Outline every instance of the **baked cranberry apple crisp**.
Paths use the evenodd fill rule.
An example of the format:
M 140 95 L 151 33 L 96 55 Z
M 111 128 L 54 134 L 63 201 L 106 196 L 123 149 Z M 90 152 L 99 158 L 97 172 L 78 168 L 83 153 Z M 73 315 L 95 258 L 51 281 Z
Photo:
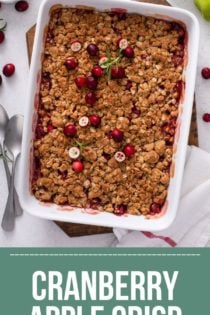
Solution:
M 36 198 L 41 201 L 84 208 L 88 207 L 117 214 L 154 215 L 160 212 L 167 196 L 167 191 L 170 179 L 170 167 L 172 160 L 173 146 L 180 101 L 184 87 L 183 76 L 186 36 L 185 28 L 178 23 L 138 15 L 115 12 L 102 13 L 92 10 L 65 8 L 58 8 L 52 11 L 47 33 L 43 60 L 37 123 L 34 142 L 34 162 L 32 190 Z

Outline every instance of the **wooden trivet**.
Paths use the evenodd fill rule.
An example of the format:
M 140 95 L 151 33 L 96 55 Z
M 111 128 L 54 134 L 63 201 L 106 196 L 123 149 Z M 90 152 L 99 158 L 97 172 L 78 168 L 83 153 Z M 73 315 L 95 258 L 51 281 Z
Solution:
M 91 225 L 75 224 L 63 222 L 56 222 L 56 223 L 64 232 L 70 236 L 81 236 L 106 233 L 111 233 L 112 229 L 110 228 L 94 226 Z M 198 135 L 197 131 L 196 114 L 196 108 L 194 103 L 190 132 L 189 141 L 189 145 L 194 145 L 198 146 Z M 26 34 L 27 45 L 28 51 L 29 64 L 30 64 L 33 47 L 34 38 L 35 32 L 35 26 L 33 26 Z M 165 0 L 138 0 L 141 2 L 153 3 L 158 4 L 165 5 L 169 5 L 169 3 Z

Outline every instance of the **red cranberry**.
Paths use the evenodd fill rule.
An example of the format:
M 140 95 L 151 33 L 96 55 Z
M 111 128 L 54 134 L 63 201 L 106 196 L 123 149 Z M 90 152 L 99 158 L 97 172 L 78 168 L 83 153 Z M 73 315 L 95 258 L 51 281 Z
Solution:
M 101 122 L 101 118 L 97 115 L 93 114 L 94 115 L 89 116 L 89 120 L 91 125 L 95 127 L 98 127 L 99 126 Z
M 2 84 L 2 76 L 0 74 L 0 87 Z
M 128 58 L 133 58 L 134 56 L 134 49 L 131 47 L 129 46 L 122 51 L 124 56 Z
M 79 173 L 83 171 L 84 167 L 84 166 L 82 162 L 77 160 L 78 161 L 74 161 L 72 164 L 72 168 L 75 172 Z
M 29 6 L 28 2 L 26 1 L 18 1 L 17 3 L 16 1 L 15 8 L 18 12 L 23 12 L 27 10 Z
M 179 100 L 181 96 L 184 89 L 185 84 L 184 81 L 181 80 L 177 82 L 175 86 L 175 90 L 176 90 L 178 94 L 178 98 L 177 96 L 178 100 Z
M 64 127 L 64 134 L 67 136 L 73 137 L 76 136 L 77 132 L 76 126 L 73 124 L 70 123 L 68 124 Z
M 5 38 L 4 32 L 2 31 L 0 31 L 0 44 L 3 43 L 3 42 Z
M 92 70 L 92 75 L 97 78 L 101 77 L 103 73 L 103 69 L 99 66 L 94 66 Z
M 97 99 L 95 93 L 90 91 L 91 92 L 88 92 L 85 96 L 85 100 L 87 104 L 92 105 L 97 101 Z
M 125 77 L 125 69 L 122 67 L 112 67 L 111 71 L 111 75 L 112 79 L 121 79 Z
M 15 71 L 15 66 L 12 64 L 6 64 L 3 68 L 3 74 L 7 77 L 9 77 L 13 75 Z
M 161 205 L 157 203 L 152 203 L 150 206 L 150 214 L 157 214 L 161 212 Z
M 116 142 L 121 142 L 123 140 L 124 136 L 124 135 L 123 131 L 122 131 L 117 128 L 116 128 L 112 130 L 111 133 L 111 138 Z
M 47 129 L 48 133 L 52 132 L 54 128 L 52 124 L 48 124 Z
M 88 76 L 87 79 L 87 87 L 92 90 L 95 90 L 97 87 L 98 83 L 97 79 L 92 76 Z
M 203 121 L 208 122 L 210 122 L 210 114 L 209 113 L 205 113 L 202 118 L 203 118 Z
M 46 131 L 45 133 L 43 126 L 39 125 L 37 125 L 36 130 L 36 139 L 40 139 L 44 137 L 46 135 Z
M 86 87 L 87 85 L 87 78 L 82 76 L 79 76 L 75 78 L 75 82 L 78 88 L 81 89 Z
M 204 68 L 203 68 L 201 72 L 202 75 L 204 79 L 210 79 L 210 68 L 206 68 L 208 67 Z
M 132 87 L 132 81 L 130 80 L 128 80 L 125 86 L 126 91 L 127 90 L 130 90 Z
M 87 50 L 90 56 L 97 56 L 99 52 L 98 46 L 95 44 L 90 44 L 87 46 Z
M 114 207 L 114 214 L 116 215 L 120 215 L 118 216 L 124 215 L 127 211 L 127 205 L 121 204 L 122 205 L 118 205 Z
M 132 157 L 135 153 L 136 151 L 134 146 L 130 144 L 127 144 L 124 148 L 123 150 L 124 154 L 128 157 Z
M 64 64 L 68 70 L 72 70 L 76 68 L 78 66 L 78 62 L 73 58 L 68 58 L 65 62 Z

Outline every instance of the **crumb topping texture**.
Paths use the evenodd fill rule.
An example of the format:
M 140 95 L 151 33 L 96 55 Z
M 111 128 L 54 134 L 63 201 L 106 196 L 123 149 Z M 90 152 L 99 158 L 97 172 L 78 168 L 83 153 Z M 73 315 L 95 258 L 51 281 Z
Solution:
M 170 176 L 170 167 L 172 160 L 174 139 L 180 100 L 184 86 L 182 79 L 184 64 L 186 33 L 184 28 L 177 23 L 160 20 L 135 14 L 115 13 L 105 13 L 67 8 L 60 8 L 52 12 L 47 33 L 43 60 L 37 123 L 34 141 L 34 164 L 32 190 L 36 198 L 41 201 L 84 208 L 88 207 L 121 215 L 125 213 L 140 215 L 159 213 L 166 199 Z

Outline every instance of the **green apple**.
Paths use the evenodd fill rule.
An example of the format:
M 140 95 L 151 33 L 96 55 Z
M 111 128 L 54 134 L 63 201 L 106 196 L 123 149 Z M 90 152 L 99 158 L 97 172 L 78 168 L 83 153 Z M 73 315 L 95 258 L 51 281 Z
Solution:
M 210 21 L 210 0 L 194 0 L 195 4 L 201 12 L 204 17 L 206 20 Z

